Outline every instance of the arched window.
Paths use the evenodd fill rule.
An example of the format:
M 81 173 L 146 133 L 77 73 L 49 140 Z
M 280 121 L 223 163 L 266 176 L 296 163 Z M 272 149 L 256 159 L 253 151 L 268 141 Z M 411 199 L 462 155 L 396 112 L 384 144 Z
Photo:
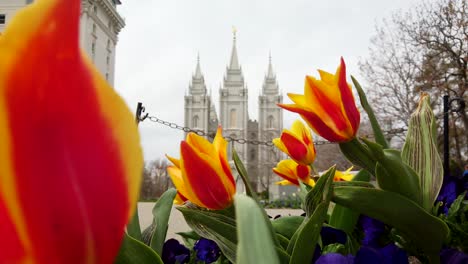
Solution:
M 231 109 L 230 114 L 230 118 L 229 122 L 230 126 L 229 127 L 233 128 L 237 127 L 237 116 L 236 109 Z
M 274 117 L 270 115 L 269 117 L 268 115 L 267 122 L 267 128 L 274 128 Z
M 193 128 L 197 128 L 199 125 L 199 118 L 196 114 L 193 118 L 192 122 Z

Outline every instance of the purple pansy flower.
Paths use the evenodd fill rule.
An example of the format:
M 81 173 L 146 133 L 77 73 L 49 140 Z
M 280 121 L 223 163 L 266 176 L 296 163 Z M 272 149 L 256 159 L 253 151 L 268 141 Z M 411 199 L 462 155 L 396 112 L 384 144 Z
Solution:
M 347 236 L 345 232 L 341 230 L 326 226 L 323 226 L 320 233 L 322 241 L 323 246 L 336 243 L 345 244 L 347 240 Z
M 468 254 L 464 253 L 452 248 L 445 248 L 441 250 L 440 255 L 440 260 L 442 264 L 463 264 L 468 263 Z
M 353 264 L 354 262 L 354 256 L 350 255 L 345 256 L 338 253 L 328 253 L 330 254 L 323 255 L 319 257 L 315 263 L 316 264 Z
M 169 239 L 164 243 L 163 250 L 161 258 L 165 264 L 186 263 L 190 260 L 190 250 L 176 240 L 174 239 Z
M 380 241 L 379 237 L 385 233 L 385 227 L 384 223 L 380 222 L 380 221 L 364 215 L 361 215 L 359 219 L 359 223 L 362 228 L 364 235 L 364 237 L 362 241 L 361 240 L 362 245 L 366 246 L 379 247 L 380 245 L 379 241 Z
M 220 254 L 220 250 L 216 243 L 213 241 L 208 239 L 202 238 L 196 242 L 194 246 L 194 251 L 195 249 L 196 253 L 197 260 L 202 261 L 206 263 L 210 263 L 214 262 L 219 258 Z

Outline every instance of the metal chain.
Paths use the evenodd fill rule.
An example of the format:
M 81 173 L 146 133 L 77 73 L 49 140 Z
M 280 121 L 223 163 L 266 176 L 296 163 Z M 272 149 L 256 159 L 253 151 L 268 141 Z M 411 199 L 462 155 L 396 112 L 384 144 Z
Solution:
M 148 119 L 153 122 L 161 124 L 169 127 L 175 129 L 181 130 L 187 133 L 192 132 L 200 136 L 205 136 L 211 138 L 215 137 L 215 132 L 206 132 L 202 130 L 189 128 L 190 127 L 184 127 L 172 122 L 165 121 L 154 116 L 146 116 L 143 120 Z M 224 138 L 229 142 L 236 142 L 240 144 L 243 144 L 262 145 L 271 147 L 275 145 L 270 141 L 262 141 L 254 140 L 240 139 L 229 136 Z M 383 133 L 386 135 L 397 135 L 402 133 L 406 131 L 406 129 L 402 128 L 392 129 Z M 336 144 L 333 142 L 325 141 L 314 141 L 314 145 Z M 362 135 L 362 137 L 367 137 L 370 135 Z

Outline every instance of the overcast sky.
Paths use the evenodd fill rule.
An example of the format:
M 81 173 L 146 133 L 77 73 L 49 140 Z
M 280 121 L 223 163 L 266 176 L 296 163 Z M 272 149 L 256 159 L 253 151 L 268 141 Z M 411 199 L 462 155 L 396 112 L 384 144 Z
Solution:
M 335 72 L 340 56 L 344 57 L 349 73 L 361 79 L 357 63 L 361 59 L 367 57 L 370 39 L 375 32 L 375 24 L 390 16 L 394 12 L 408 9 L 416 4 L 419 0 L 335 0 L 327 1 L 305 0 L 231 0 L 173 0 L 169 1 L 140 0 L 136 1 L 122 1 L 119 11 L 126 21 L 126 26 L 119 35 L 117 54 L 115 85 L 118 92 L 122 95 L 134 112 L 138 101 L 143 102 L 148 113 L 161 119 L 183 125 L 184 117 L 184 97 L 196 65 L 197 53 L 200 53 L 201 67 L 208 89 L 212 90 L 213 99 L 218 110 L 218 91 L 229 62 L 232 46 L 232 27 L 237 28 L 237 46 L 239 59 L 249 91 L 249 110 L 251 119 L 257 119 L 257 98 L 267 69 L 269 52 L 271 51 L 273 65 L 285 102 L 290 102 L 285 93 L 302 93 L 305 74 L 318 76 L 317 69 Z M 179 144 L 183 137 L 183 132 L 147 120 L 139 124 L 145 160 L 160 158 L 167 154 L 179 157 Z M 284 111 L 284 127 L 288 128 L 297 115 Z

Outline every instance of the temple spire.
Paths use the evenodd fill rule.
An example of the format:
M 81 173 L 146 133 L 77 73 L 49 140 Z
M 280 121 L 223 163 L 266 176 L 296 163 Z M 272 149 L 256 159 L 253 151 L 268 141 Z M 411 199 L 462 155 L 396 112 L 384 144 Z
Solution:
M 269 63 L 267 72 L 265 76 L 261 94 L 264 95 L 278 95 L 278 91 L 279 89 L 275 74 L 274 73 L 272 64 L 272 60 L 271 51 L 269 54 Z
M 193 95 L 206 95 L 207 93 L 204 77 L 201 70 L 200 63 L 200 57 L 198 53 L 197 55 L 197 63 L 196 67 L 195 72 L 192 76 L 192 79 L 189 85 L 190 94 Z
M 272 65 L 272 59 L 271 52 L 270 50 L 269 57 L 269 63 L 267 75 L 266 77 L 271 79 L 274 78 L 275 78 Z
M 199 79 L 203 77 L 201 72 L 200 61 L 200 56 L 198 52 L 197 57 L 197 62 L 196 69 L 194 77 L 195 78 Z
M 236 42 L 236 31 L 237 31 L 234 27 L 233 30 L 233 45 L 230 62 L 229 67 L 229 69 L 240 69 L 237 53 Z

